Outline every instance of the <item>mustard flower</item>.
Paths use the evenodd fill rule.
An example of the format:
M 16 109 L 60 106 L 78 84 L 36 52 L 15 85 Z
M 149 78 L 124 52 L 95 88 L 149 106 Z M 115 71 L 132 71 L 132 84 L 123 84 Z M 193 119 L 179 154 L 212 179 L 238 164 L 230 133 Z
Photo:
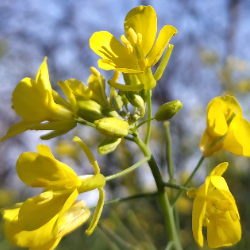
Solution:
M 25 78 L 20 82 L 17 85 L 12 95 L 13 108 L 18 115 L 22 117 L 22 121 L 15 124 L 10 127 L 6 135 L 1 138 L 1 142 L 9 137 L 14 136 L 29 129 L 44 130 L 54 130 L 46 139 L 63 134 L 67 132 L 76 126 L 76 122 L 74 118 L 75 108 L 72 104 L 67 102 L 54 91 L 52 90 L 49 78 L 47 63 L 47 58 L 45 58 L 38 71 L 35 80 L 29 78 Z M 65 95 L 70 99 L 72 99 L 66 91 Z
M 0 210 L 3 215 L 4 223 L 4 232 L 8 240 L 9 240 L 17 246 L 29 248 L 31 250 L 52 250 L 56 248 L 62 237 L 69 233 L 86 222 L 90 215 L 90 211 L 86 207 L 85 201 L 75 201 L 72 205 L 64 214 L 62 218 L 62 222 L 59 227 L 57 233 L 53 232 L 55 224 L 58 218 L 58 213 L 45 224 L 38 228 L 34 230 L 24 230 L 18 216 L 23 203 L 18 203 L 13 206 Z M 48 195 L 43 193 L 40 197 L 40 202 L 42 202 L 49 198 Z M 38 217 L 41 215 L 37 214 L 35 215 Z
M 223 149 L 232 153 L 236 155 L 245 156 L 250 156 L 250 126 L 249 122 L 242 117 L 242 112 L 241 108 L 236 99 L 232 96 L 228 96 L 217 97 L 213 98 L 209 103 L 207 107 L 207 127 L 201 139 L 200 144 L 200 148 L 204 156 L 208 157 L 217 152 L 218 150 Z
M 79 193 L 86 192 L 97 188 L 99 192 L 99 200 L 90 225 L 86 232 L 87 234 L 91 234 L 95 228 L 97 224 L 101 214 L 104 202 L 104 192 L 103 187 L 105 184 L 105 177 L 100 172 L 99 167 L 94 157 L 89 149 L 77 136 L 73 140 L 77 142 L 84 151 L 93 167 L 95 174 L 93 175 L 77 176 L 75 172 L 67 165 L 55 159 L 50 150 L 50 148 L 44 145 L 38 145 L 37 149 L 39 153 L 31 152 L 26 152 L 21 154 L 17 161 L 16 166 L 18 176 L 23 182 L 32 187 L 40 187 L 44 188 L 44 192 L 37 196 L 28 199 L 24 202 L 16 207 L 19 209 L 15 211 L 15 216 L 10 213 L 7 209 L 6 221 L 13 220 L 13 224 L 7 233 L 7 237 L 18 246 L 33 247 L 37 247 L 48 242 L 58 243 L 57 240 L 65 234 L 61 232 L 64 227 L 70 228 L 70 225 L 64 225 L 70 223 L 67 218 L 75 208 L 75 201 Z M 37 239 L 34 243 L 30 243 L 33 234 L 37 235 Z M 24 237 L 24 243 L 19 243 L 19 237 Z M 83 218 L 86 218 L 89 211 L 84 212 Z M 65 229 L 64 232 L 66 233 L 69 231 Z M 74 229 L 74 224 L 71 228 Z M 26 231 L 31 232 L 26 234 Z
M 98 66 L 103 69 L 120 71 L 124 73 L 135 73 L 143 84 L 145 89 L 152 89 L 156 83 L 153 78 L 152 73 L 150 68 L 158 62 L 169 42 L 172 36 L 176 34 L 177 30 L 171 25 L 165 25 L 161 30 L 157 39 L 156 40 L 157 28 L 157 17 L 154 9 L 150 6 L 138 6 L 129 11 L 125 18 L 124 24 L 125 36 L 121 35 L 121 43 L 110 33 L 106 31 L 95 32 L 90 39 L 90 47 L 95 53 L 102 57 L 98 62 Z
M 210 248 L 215 248 L 223 246 L 230 246 L 237 243 L 241 238 L 241 229 L 239 213 L 233 196 L 230 191 L 225 180 L 221 175 L 226 171 L 228 164 L 229 163 L 225 162 L 218 165 L 210 174 L 206 179 L 204 184 L 197 189 L 193 188 L 189 189 L 187 193 L 190 198 L 194 198 L 192 216 L 192 229 L 195 240 L 201 248 L 203 245 L 202 225 L 207 227 L 207 241 Z

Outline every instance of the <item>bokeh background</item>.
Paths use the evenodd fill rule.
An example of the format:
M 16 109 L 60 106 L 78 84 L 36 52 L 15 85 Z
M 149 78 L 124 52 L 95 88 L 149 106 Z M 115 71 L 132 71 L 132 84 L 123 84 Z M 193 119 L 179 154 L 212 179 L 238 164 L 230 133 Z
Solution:
M 123 32 L 123 20 L 128 11 L 137 5 L 153 5 L 158 17 L 158 31 L 164 24 L 171 24 L 177 28 L 178 34 L 170 40 L 175 46 L 166 71 L 153 92 L 154 112 L 165 102 L 177 99 L 183 102 L 184 107 L 171 121 L 175 171 L 175 178 L 181 185 L 200 158 L 198 145 L 205 126 L 206 105 L 215 96 L 226 94 L 233 94 L 241 104 L 246 119 L 250 120 L 250 76 L 249 71 L 250 51 L 249 47 L 250 33 L 250 0 L 211 0 L 207 1 L 193 0 L 154 0 L 128 0 L 124 1 L 106 0 L 68 0 L 18 1 L 0 0 L 0 138 L 5 134 L 9 126 L 20 120 L 11 108 L 11 95 L 17 83 L 24 77 L 34 77 L 45 56 L 47 56 L 51 82 L 54 89 L 58 90 L 57 81 L 76 78 L 86 83 L 90 74 L 89 66 L 97 66 L 98 57 L 89 47 L 89 37 L 96 31 L 107 30 L 119 38 Z M 112 153 L 105 156 L 98 156 L 96 148 L 103 137 L 93 129 L 79 126 L 68 134 L 48 141 L 42 141 L 39 137 L 42 133 L 34 131 L 29 131 L 7 140 L 0 145 L 0 208 L 26 199 L 41 192 L 27 187 L 18 179 L 15 169 L 15 163 L 19 155 L 25 151 L 36 151 L 36 144 L 48 144 L 57 158 L 73 167 L 78 174 L 91 174 L 91 168 L 84 154 L 72 140 L 73 135 L 79 135 L 95 154 L 104 175 L 110 175 L 130 166 L 143 157 L 132 142 L 124 142 Z M 166 249 L 167 235 L 157 197 L 152 196 L 106 206 L 97 229 L 90 238 L 84 234 L 87 224 L 63 239 L 57 249 L 61 250 L 72 249 L 107 250 L 130 249 L 147 250 Z M 231 155 L 226 152 L 220 152 L 216 156 L 206 159 L 191 185 L 198 187 L 204 180 L 207 173 L 220 162 L 229 161 L 229 169 L 224 175 L 235 198 L 240 212 L 243 234 L 242 240 L 230 249 L 250 249 L 250 197 L 249 193 L 250 183 L 250 165 L 248 159 Z M 108 182 L 105 188 L 108 200 L 144 192 L 151 192 L 156 189 L 147 165 L 142 165 L 137 171 L 121 178 Z M 180 215 L 180 233 L 184 249 L 199 249 L 192 238 L 191 219 L 192 202 L 185 194 L 178 204 Z M 165 133 L 162 123 L 153 122 L 152 139 L 150 144 L 166 181 L 168 180 L 166 160 Z M 7 250 L 19 249 L 7 241 L 3 234 L 3 223 L 0 219 L 0 249 Z M 98 197 L 95 191 L 82 195 L 89 205 L 95 205 Z M 112 72 L 99 71 L 108 79 L 112 78 Z

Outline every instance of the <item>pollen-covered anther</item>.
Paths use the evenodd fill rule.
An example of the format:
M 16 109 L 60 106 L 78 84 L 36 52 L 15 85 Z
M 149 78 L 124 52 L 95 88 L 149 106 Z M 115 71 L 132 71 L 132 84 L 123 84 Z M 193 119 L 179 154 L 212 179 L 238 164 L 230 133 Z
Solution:
M 129 54 L 133 52 L 133 46 L 131 44 L 124 35 L 120 35 L 122 36 L 120 38 L 125 47 L 126 47 L 127 51 Z
M 100 77 L 100 73 L 95 67 L 91 67 L 89 68 L 93 75 L 97 76 L 95 77 Z
M 133 44 L 137 44 L 138 39 L 137 35 L 134 30 L 133 28 L 129 28 L 128 31 L 129 36 L 131 39 L 133 43 Z

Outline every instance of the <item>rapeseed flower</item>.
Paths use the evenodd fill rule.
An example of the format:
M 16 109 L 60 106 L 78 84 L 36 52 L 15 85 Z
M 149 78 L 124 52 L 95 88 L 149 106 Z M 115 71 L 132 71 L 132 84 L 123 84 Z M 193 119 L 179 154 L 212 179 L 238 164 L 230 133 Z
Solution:
M 236 99 L 232 96 L 228 96 L 217 97 L 213 98 L 209 103 L 207 107 L 207 127 L 201 139 L 200 144 L 200 148 L 204 156 L 208 157 L 215 153 L 221 149 L 228 151 L 236 155 L 246 156 L 250 156 L 250 126 L 249 122 L 242 117 L 242 110 Z
M 47 139 L 64 134 L 76 126 L 76 122 L 74 117 L 76 112 L 76 106 L 75 106 L 69 91 L 66 90 L 67 86 L 63 88 L 65 95 L 69 98 L 70 103 L 66 101 L 55 92 L 51 87 L 47 64 L 47 58 L 45 58 L 38 71 L 35 80 L 29 78 L 25 78 L 20 82 L 17 85 L 12 95 L 13 108 L 18 115 L 22 117 L 22 121 L 15 124 L 10 127 L 6 135 L 1 138 L 1 142 L 5 140 L 9 137 L 14 136 L 30 129 L 41 130 L 53 130 L 53 132 L 46 136 L 40 137 L 43 139 Z
M 86 192 L 97 188 L 99 192 L 99 200 L 90 225 L 86 232 L 87 234 L 91 234 L 95 228 L 97 224 L 101 214 L 104 202 L 104 192 L 103 187 L 105 184 L 105 177 L 100 172 L 99 167 L 91 152 L 88 148 L 77 136 L 72 139 L 79 144 L 86 154 L 94 169 L 95 175 L 77 176 L 75 172 L 67 165 L 55 159 L 50 150 L 50 148 L 44 145 L 38 145 L 37 149 L 39 153 L 31 152 L 26 152 L 20 155 L 17 161 L 16 167 L 18 176 L 23 182 L 32 187 L 40 187 L 44 188 L 44 192 L 37 196 L 28 199 L 24 202 L 8 210 L 4 214 L 9 230 L 6 231 L 7 237 L 18 246 L 32 247 L 30 249 L 45 249 L 39 247 L 43 244 L 51 244 L 53 247 L 48 249 L 53 249 L 54 245 L 58 243 L 64 234 L 78 226 L 78 222 L 70 227 L 70 217 L 71 211 L 75 211 L 75 201 L 79 193 Z M 85 221 L 89 215 L 89 211 L 83 206 L 78 212 L 80 217 Z M 32 235 L 36 235 L 37 239 L 31 244 Z M 82 220 L 78 221 L 81 225 Z M 83 214 L 80 212 L 84 209 Z
M 55 224 L 58 218 L 58 213 L 45 224 L 38 228 L 33 230 L 24 230 L 22 224 L 22 223 L 19 219 L 19 211 L 23 204 L 22 203 L 18 203 L 13 206 L 1 210 L 2 215 L 3 213 L 4 225 L 4 232 L 8 240 L 18 246 L 28 248 L 31 250 L 52 250 L 56 248 L 60 241 L 62 237 L 69 233 L 86 222 L 90 215 L 90 211 L 86 207 L 85 201 L 75 201 L 72 205 L 64 214 L 62 218 L 62 222 L 59 227 L 57 233 L 53 232 Z M 42 197 L 40 202 L 45 201 Z M 35 215 L 38 217 L 41 215 L 37 214 Z
M 230 191 L 225 180 L 221 175 L 226 171 L 228 164 L 229 163 L 225 162 L 218 165 L 210 174 L 206 179 L 204 184 L 197 189 L 193 188 L 189 189 L 187 193 L 190 198 L 194 198 L 192 216 L 192 229 L 195 240 L 201 248 L 203 245 L 202 225 L 207 227 L 207 241 L 210 248 L 215 248 L 223 246 L 230 246 L 236 244 L 241 238 L 241 229 L 239 213 L 233 196 Z
M 124 25 L 125 35 L 121 36 L 122 43 L 117 40 L 112 34 L 106 31 L 95 32 L 90 39 L 90 47 L 95 53 L 102 57 L 98 62 L 99 67 L 105 70 L 113 70 L 120 71 L 124 73 L 135 73 L 143 84 L 145 89 L 152 89 L 156 83 L 152 76 L 151 67 L 155 65 L 160 59 L 172 36 L 176 34 L 177 30 L 171 25 L 165 25 L 160 32 L 156 40 L 157 28 L 157 17 L 154 9 L 150 6 L 139 6 L 129 11 L 125 18 Z

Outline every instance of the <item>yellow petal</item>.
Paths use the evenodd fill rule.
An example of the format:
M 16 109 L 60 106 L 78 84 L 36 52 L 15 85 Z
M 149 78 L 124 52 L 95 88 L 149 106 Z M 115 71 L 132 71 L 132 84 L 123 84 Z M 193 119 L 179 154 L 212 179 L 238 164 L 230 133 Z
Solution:
M 122 69 L 127 69 L 132 72 L 136 73 L 141 71 L 137 62 L 137 59 L 133 53 L 128 53 L 126 48 L 110 33 L 106 31 L 102 31 L 98 32 L 95 32 L 91 37 L 89 43 L 90 41 L 90 46 L 93 51 L 104 59 L 100 61 L 100 64 L 98 61 L 98 66 L 103 69 L 110 70 L 116 69 L 122 72 L 123 72 Z
M 11 126 L 7 132 L 6 135 L 1 138 L 1 142 L 5 141 L 8 138 L 14 136 L 23 132 L 29 129 L 29 127 L 33 126 L 38 123 L 34 122 L 24 121 L 22 121 L 20 122 L 19 122 Z
M 6 236 L 6 238 L 16 245 L 20 247 L 31 247 L 31 249 L 35 249 L 38 250 L 43 249 L 41 250 L 54 249 L 52 248 L 42 248 L 42 246 L 47 246 L 51 245 L 56 244 L 51 242 L 55 240 L 57 241 L 57 239 L 51 239 L 52 237 L 52 228 L 57 218 L 57 217 L 52 218 L 49 222 L 36 230 L 32 231 L 27 231 L 23 230 L 18 220 L 18 214 L 22 203 L 18 203 L 20 204 L 16 204 L 12 207 L 10 207 L 6 209 L 4 209 L 3 214 L 5 222 L 4 225 L 4 232 Z M 36 248 L 36 247 L 40 247 L 41 248 Z
M 142 41 L 141 45 L 144 56 L 145 58 L 153 46 L 155 41 L 157 30 L 157 19 L 155 11 L 151 6 L 139 6 L 129 11 L 125 18 L 124 24 L 125 34 L 130 43 L 133 44 L 133 43 L 128 33 L 128 31 L 131 27 L 135 32 L 136 34 L 139 33 L 142 35 Z
M 220 164 L 216 166 L 210 174 L 210 176 L 222 176 L 225 171 L 226 171 L 228 166 L 228 162 L 223 162 L 225 163 L 220 163 Z
M 101 215 L 103 208 L 105 196 L 105 192 L 104 192 L 103 188 L 98 188 L 99 193 L 99 197 L 97 205 L 91 222 L 89 227 L 86 231 L 86 234 L 91 235 L 94 230 L 97 225 Z
M 65 203 L 63 205 L 59 213 L 58 214 L 58 218 L 53 228 L 53 234 L 55 237 L 58 233 L 58 229 L 66 222 L 63 220 L 62 219 L 64 215 L 71 207 L 76 199 L 78 195 L 78 192 L 76 188 L 70 195 L 67 199 Z
M 207 108 L 207 125 L 208 133 L 212 136 L 221 136 L 225 135 L 228 129 L 227 121 L 233 112 L 238 116 L 241 117 L 242 115 L 242 111 L 240 106 L 235 98 L 231 96 L 224 96 L 222 97 L 217 97 L 211 100 Z
M 193 202 L 192 221 L 192 229 L 194 237 L 195 240 L 200 247 L 203 247 L 203 238 L 202 229 L 203 221 L 205 217 L 206 207 L 206 201 L 205 197 L 197 195 Z
M 233 245 L 238 242 L 241 238 L 241 226 L 239 220 L 234 221 L 231 217 L 229 211 L 225 212 L 221 212 L 217 215 L 214 216 L 210 218 L 210 221 L 207 227 L 207 238 L 208 244 L 210 248 L 215 248 L 223 246 L 229 246 Z
M 76 79 L 69 79 L 64 81 L 71 90 L 75 96 L 80 96 L 88 98 L 90 98 L 91 94 L 92 95 L 91 91 L 92 92 L 84 83 Z
M 104 106 L 108 106 L 107 98 L 105 92 L 105 80 L 103 76 L 97 76 L 93 74 L 92 73 L 88 79 L 88 81 L 89 89 L 92 90 L 92 94 L 91 99 L 95 101 L 101 105 Z
M 77 176 L 75 172 L 68 166 L 66 164 L 62 163 L 48 155 L 50 150 L 47 146 L 43 145 L 39 145 L 38 151 L 39 149 L 40 151 L 42 146 L 44 151 L 45 148 L 47 152 L 43 152 L 44 155 L 38 153 L 28 152 L 22 153 L 18 159 L 16 165 L 17 173 L 20 179 L 25 183 L 30 186 L 39 186 L 39 182 L 42 188 L 53 184 L 53 182 L 62 180 L 64 181 L 75 181 L 77 185 Z
M 78 144 L 82 149 L 85 153 L 89 161 L 93 167 L 94 169 L 95 175 L 99 174 L 100 173 L 100 169 L 98 164 L 94 156 L 91 151 L 88 147 L 79 137 L 75 136 L 72 140 L 78 143 Z
M 230 124 L 228 132 L 223 142 L 223 149 L 224 149 L 234 154 L 244 156 L 250 156 L 250 142 L 249 144 L 250 138 L 250 125 L 248 121 L 241 117 L 235 117 Z
M 52 250 L 56 248 L 59 243 L 61 239 L 62 238 L 53 238 L 51 239 L 47 242 L 44 244 L 40 245 L 36 247 L 32 247 L 28 249 L 30 250 Z
M 155 44 L 151 51 L 149 53 L 147 57 L 147 67 L 151 67 L 155 65 L 159 60 L 167 46 L 170 40 L 177 32 L 176 28 L 170 25 L 165 25 L 161 30 L 159 34 Z
M 86 203 L 82 200 L 80 201 L 76 201 L 69 209 L 69 210 L 64 213 L 63 217 L 60 222 L 60 226 L 57 233 L 56 237 L 61 237 L 69 233 L 77 228 L 87 221 L 87 220 L 90 216 L 90 209 L 89 211 L 86 207 Z
M 210 148 L 214 140 L 214 138 L 213 137 L 209 135 L 208 130 L 206 129 L 203 134 L 202 138 L 201 138 L 199 146 L 200 150 L 204 152 L 205 151 Z
M 211 182 L 214 186 L 215 187 L 217 188 L 215 189 L 229 191 L 228 185 L 227 184 L 224 178 L 220 176 L 211 176 Z
M 44 90 L 48 91 L 50 95 L 52 90 L 51 85 L 49 80 L 49 76 L 47 64 L 47 58 L 46 56 L 38 71 L 36 76 L 36 80 L 34 84 L 42 96 L 43 94 L 45 99 L 47 97 L 44 95 L 45 91 Z
M 18 220 L 23 230 L 30 231 L 38 229 L 46 224 L 59 214 L 64 205 L 72 193 L 73 189 L 68 191 L 60 192 L 47 191 L 37 196 L 27 199 L 23 204 L 20 209 L 18 216 Z
M 77 112 L 76 98 L 75 97 L 73 93 L 66 83 L 62 81 L 58 81 L 58 84 L 62 89 L 65 95 L 69 101 L 71 105 L 72 109 L 74 112 L 75 115 Z
M 48 120 L 51 114 L 48 112 L 49 104 L 50 103 L 49 99 L 52 98 L 47 90 L 41 88 L 39 92 L 38 89 L 35 85 L 36 85 L 35 81 L 29 78 L 24 78 L 21 82 L 20 81 L 13 92 L 12 99 L 14 109 L 18 115 L 19 115 L 25 119 L 31 121 L 39 121 Z

